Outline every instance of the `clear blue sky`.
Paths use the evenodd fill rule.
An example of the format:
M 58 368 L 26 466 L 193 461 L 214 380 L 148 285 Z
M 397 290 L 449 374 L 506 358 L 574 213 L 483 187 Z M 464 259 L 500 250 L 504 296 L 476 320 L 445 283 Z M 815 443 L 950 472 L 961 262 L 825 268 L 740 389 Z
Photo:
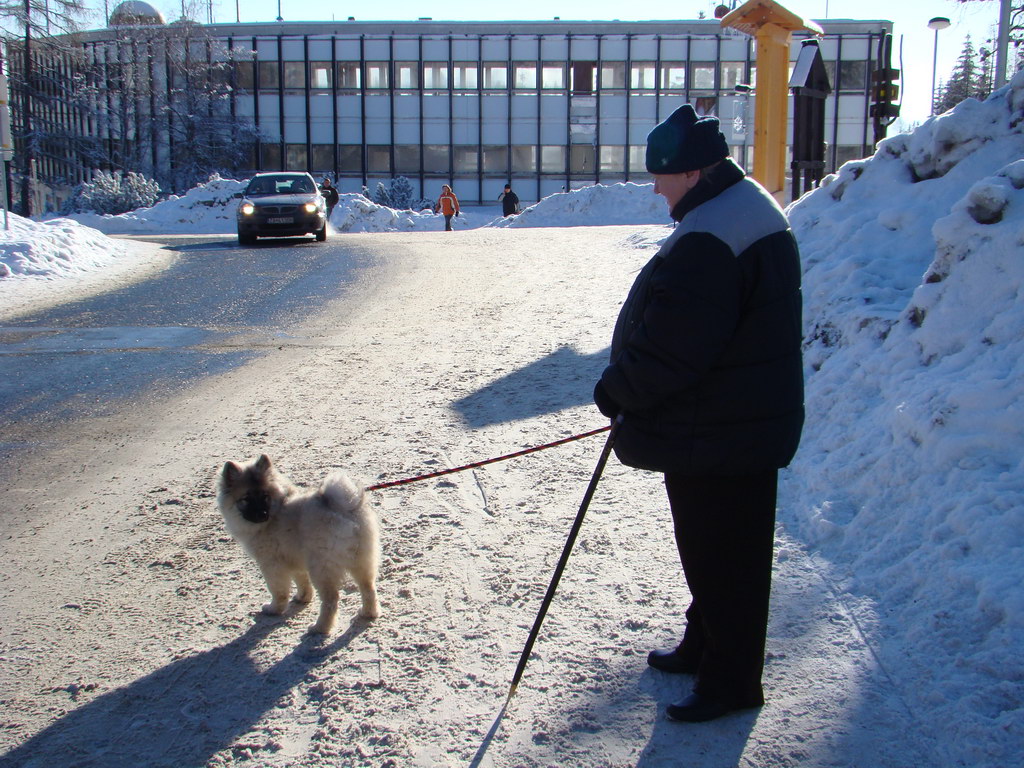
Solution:
M 554 18 L 588 20 L 644 20 L 697 18 L 702 10 L 711 19 L 718 0 L 638 0 L 607 2 L 588 0 L 535 0 L 454 2 L 450 0 L 392 0 L 371 5 L 340 3 L 324 6 L 320 13 L 306 0 L 212 0 L 214 21 L 274 21 L 279 14 L 288 21 L 345 19 L 352 15 L 359 20 L 414 20 L 423 16 L 441 20 L 533 20 Z M 936 16 L 950 17 L 953 26 L 938 33 L 938 80 L 947 79 L 961 50 L 966 34 L 970 34 L 977 49 L 985 45 L 986 38 L 993 37 L 999 9 L 999 0 L 976 0 L 965 4 L 950 0 L 779 0 L 783 6 L 809 19 L 844 18 L 889 20 L 895 22 L 894 59 L 902 37 L 904 70 L 903 117 L 909 121 L 921 121 L 929 114 L 933 49 L 936 34 L 926 26 L 929 19 Z M 182 0 L 147 0 L 172 20 L 182 15 Z M 89 5 L 97 9 L 94 27 L 103 25 L 104 0 L 89 0 Z M 186 6 L 202 3 L 194 17 L 205 22 L 208 0 L 185 0 Z M 107 8 L 113 8 L 119 0 L 107 0 Z

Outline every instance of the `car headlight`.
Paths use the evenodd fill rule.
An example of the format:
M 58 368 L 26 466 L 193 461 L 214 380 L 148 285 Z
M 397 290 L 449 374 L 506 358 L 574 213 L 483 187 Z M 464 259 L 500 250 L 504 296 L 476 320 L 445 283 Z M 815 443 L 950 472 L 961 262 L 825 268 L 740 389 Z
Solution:
M 308 202 L 304 204 L 304 208 L 307 213 L 314 213 L 318 210 L 318 206 L 312 202 Z
M 250 202 L 244 202 L 240 205 L 239 212 L 244 215 L 252 215 L 255 210 L 255 206 Z

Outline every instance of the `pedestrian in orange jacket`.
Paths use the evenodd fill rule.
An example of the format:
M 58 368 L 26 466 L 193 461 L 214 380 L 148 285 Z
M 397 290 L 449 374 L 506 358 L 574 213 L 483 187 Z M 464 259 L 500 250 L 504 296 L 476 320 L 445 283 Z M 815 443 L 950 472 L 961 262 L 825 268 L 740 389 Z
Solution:
M 449 185 L 446 184 L 442 186 L 442 192 L 434 208 L 434 214 L 439 212 L 443 214 L 445 219 L 445 231 L 452 231 L 451 221 L 453 216 L 458 216 L 460 211 L 460 206 L 457 198 Z

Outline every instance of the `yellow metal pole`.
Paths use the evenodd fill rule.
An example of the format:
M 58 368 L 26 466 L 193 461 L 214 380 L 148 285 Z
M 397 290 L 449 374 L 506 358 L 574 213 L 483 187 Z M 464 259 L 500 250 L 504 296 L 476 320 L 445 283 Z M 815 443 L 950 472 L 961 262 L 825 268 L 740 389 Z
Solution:
M 768 22 L 757 30 L 757 74 L 754 141 L 754 164 L 753 175 L 774 196 L 784 190 L 788 125 L 789 31 Z
M 789 82 L 789 49 L 791 32 L 806 31 L 818 35 L 824 35 L 821 27 L 794 14 L 773 0 L 749 0 L 720 20 L 722 27 L 734 28 L 755 38 L 757 47 L 756 66 L 754 145 L 753 177 L 781 201 L 784 195 L 787 151 Z

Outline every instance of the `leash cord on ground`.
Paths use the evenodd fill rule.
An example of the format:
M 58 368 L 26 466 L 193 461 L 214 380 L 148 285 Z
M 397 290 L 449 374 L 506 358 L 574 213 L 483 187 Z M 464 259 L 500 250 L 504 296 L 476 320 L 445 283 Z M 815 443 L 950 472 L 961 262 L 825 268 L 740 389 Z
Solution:
M 512 453 L 452 468 L 412 477 L 381 483 L 367 487 L 366 491 L 373 491 L 410 484 L 416 482 L 443 476 L 503 461 L 541 451 L 609 431 L 612 426 L 606 426 L 597 429 L 541 445 L 536 446 Z

